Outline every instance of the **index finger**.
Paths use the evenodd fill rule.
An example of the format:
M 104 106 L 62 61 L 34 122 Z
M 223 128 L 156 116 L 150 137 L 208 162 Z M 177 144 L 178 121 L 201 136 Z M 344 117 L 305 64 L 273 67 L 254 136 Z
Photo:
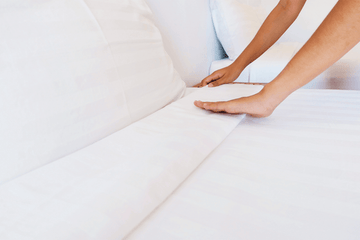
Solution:
M 201 81 L 200 86 L 204 86 L 213 81 L 220 79 L 222 76 L 222 74 L 220 73 L 214 72 L 214 73 L 205 78 Z
M 202 82 L 199 83 L 193 86 L 194 87 L 198 87 L 202 86 Z
M 196 101 L 195 100 L 194 105 L 205 110 L 208 110 L 214 112 L 223 112 L 227 113 L 227 109 L 226 108 L 227 102 L 208 102 Z

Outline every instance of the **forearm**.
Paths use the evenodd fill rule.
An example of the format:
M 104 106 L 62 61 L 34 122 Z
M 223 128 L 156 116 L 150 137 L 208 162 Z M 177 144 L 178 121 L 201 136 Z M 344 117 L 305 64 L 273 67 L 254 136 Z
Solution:
M 292 92 L 303 86 L 329 67 L 343 56 L 347 52 L 357 44 L 360 40 L 360 0 L 339 0 L 333 9 L 308 41 L 283 70 L 272 82 L 266 85 L 264 91 L 276 97 L 274 104 L 278 105 L 283 100 Z
M 283 70 L 273 81 L 265 85 L 263 89 L 257 94 L 224 102 L 206 102 L 196 101 L 194 104 L 198 107 L 215 112 L 240 113 L 246 113 L 256 117 L 266 117 L 272 114 L 275 108 L 290 94 L 294 91 L 307 83 L 339 59 L 360 41 L 360 0 L 339 0 L 333 9 L 308 41 Z
M 306 0 L 282 0 L 272 11 L 266 19 L 252 41 L 236 60 L 233 65 L 241 71 L 252 62 L 260 56 L 274 44 L 283 34 L 295 20 L 300 12 L 305 3 Z

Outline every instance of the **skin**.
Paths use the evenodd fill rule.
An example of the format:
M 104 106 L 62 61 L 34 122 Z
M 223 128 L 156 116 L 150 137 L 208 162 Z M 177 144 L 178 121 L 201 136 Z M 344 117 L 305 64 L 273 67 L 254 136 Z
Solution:
M 294 91 L 306 84 L 337 61 L 360 41 L 360 0 L 339 0 L 332 10 L 312 36 L 276 78 L 265 86 L 259 93 L 252 96 L 240 98 L 224 102 L 207 102 L 195 101 L 194 103 L 197 107 L 215 112 L 223 112 L 235 114 L 245 113 L 255 117 L 268 117 L 282 101 Z M 268 48 L 274 44 L 295 20 L 304 5 L 306 0 L 281 0 L 267 18 L 263 24 L 255 37 L 249 45 L 232 65 L 215 72 L 193 87 L 202 87 L 207 85 L 211 87 L 217 86 L 235 81 L 246 66 L 263 54 Z

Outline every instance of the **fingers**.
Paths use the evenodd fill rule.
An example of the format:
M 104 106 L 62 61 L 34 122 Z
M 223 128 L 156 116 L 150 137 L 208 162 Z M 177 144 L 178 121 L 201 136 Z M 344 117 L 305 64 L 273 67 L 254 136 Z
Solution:
M 217 72 L 215 72 L 202 80 L 201 83 L 198 84 L 194 86 L 195 88 L 195 86 L 199 87 L 203 87 L 210 83 L 210 82 L 220 79 L 224 74 L 221 72 L 215 71 Z
M 210 87 L 214 87 L 219 86 L 223 84 L 228 82 L 227 79 L 222 78 L 216 81 L 211 82 L 208 86 Z
M 265 95 L 261 92 L 251 96 L 238 98 L 239 99 L 234 99 L 229 101 L 219 102 L 209 102 L 195 101 L 194 104 L 196 106 L 203 109 L 215 112 L 223 112 L 231 114 L 246 114 L 250 115 L 254 117 L 267 117 L 271 115 L 275 109 L 277 105 L 270 104 L 271 98 L 269 101 L 268 95 Z
M 226 102 L 209 102 L 195 101 L 194 104 L 196 106 L 203 109 L 215 112 L 227 112 L 226 109 Z
M 198 88 L 202 86 L 202 82 L 199 83 L 193 86 L 194 87 Z
M 203 86 L 207 85 L 207 84 L 220 78 L 224 75 L 223 74 L 219 72 L 214 72 L 214 73 L 207 77 L 202 81 Z
M 210 87 L 214 87 L 219 86 L 225 83 L 227 83 L 227 81 L 225 80 L 218 80 L 214 81 L 207 85 Z M 207 84 L 203 85 L 203 82 L 201 82 L 197 84 L 192 87 L 196 88 L 194 87 L 199 88 L 205 86 L 207 86 L 205 85 Z

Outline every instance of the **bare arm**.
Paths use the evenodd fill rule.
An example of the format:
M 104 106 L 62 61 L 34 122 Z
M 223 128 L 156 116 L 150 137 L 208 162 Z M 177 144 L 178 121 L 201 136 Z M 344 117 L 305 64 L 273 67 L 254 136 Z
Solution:
M 233 64 L 226 68 L 215 72 L 206 78 L 200 83 L 193 87 L 201 87 L 213 82 L 208 86 L 216 86 L 236 80 L 241 73 L 248 65 L 259 57 L 275 43 L 283 34 L 295 20 L 300 12 L 306 1 L 307 0 L 280 0 L 277 6 L 272 11 L 266 19 L 254 38 Z
M 360 41 L 360 0 L 339 0 L 335 6 L 319 27 L 308 41 L 283 70 L 273 81 L 266 85 L 261 92 L 252 96 L 244 98 L 236 99 L 227 102 L 211 103 L 195 102 L 196 106 L 216 112 L 245 113 L 258 117 L 264 117 L 269 116 L 278 105 L 289 95 L 294 91 L 309 82 L 339 59 Z

